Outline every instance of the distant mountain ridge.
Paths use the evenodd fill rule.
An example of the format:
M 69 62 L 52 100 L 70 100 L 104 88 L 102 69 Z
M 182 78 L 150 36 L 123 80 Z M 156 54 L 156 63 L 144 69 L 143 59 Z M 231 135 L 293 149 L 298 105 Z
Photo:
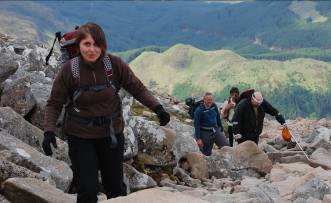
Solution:
M 214 92 L 218 101 L 222 101 L 228 97 L 228 92 L 232 85 L 238 86 L 241 90 L 252 87 L 261 90 L 272 103 L 285 109 L 288 116 L 310 116 L 314 117 L 327 116 L 331 116 L 331 85 L 330 81 L 331 75 L 331 64 L 324 62 L 311 59 L 296 59 L 287 61 L 259 60 L 248 59 L 243 57 L 228 50 L 204 51 L 189 45 L 178 44 L 161 53 L 151 52 L 144 52 L 133 61 L 130 64 L 136 74 L 151 88 L 156 88 L 183 99 L 189 96 L 195 96 L 200 95 L 205 91 L 209 91 Z
M 109 40 L 109 47 L 111 51 L 122 51 L 144 47 L 152 45 L 169 47 L 179 43 L 189 44 L 205 50 L 230 49 L 243 56 L 258 59 L 271 59 L 284 60 L 303 57 L 327 61 L 331 61 L 331 7 L 331 3 L 327 1 L 244 1 L 240 3 L 232 4 L 209 1 L 205 2 L 201 1 L 113 1 L 109 2 L 91 1 L 2 1 L 0 8 L 0 31 L 25 37 L 38 38 L 49 41 L 55 31 L 67 31 L 78 25 L 92 20 L 103 26 Z

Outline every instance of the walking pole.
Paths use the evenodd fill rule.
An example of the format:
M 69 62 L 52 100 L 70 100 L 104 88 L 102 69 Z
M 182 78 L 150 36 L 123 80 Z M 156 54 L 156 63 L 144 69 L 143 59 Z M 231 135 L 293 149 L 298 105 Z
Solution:
M 303 149 L 301 145 L 295 136 L 293 136 L 289 129 L 287 128 L 289 127 L 284 127 L 282 133 L 282 137 L 283 135 L 284 140 L 289 141 L 291 141 L 292 137 L 296 143 L 299 147 L 300 149 L 304 154 L 308 161 L 312 161 L 311 160 Z

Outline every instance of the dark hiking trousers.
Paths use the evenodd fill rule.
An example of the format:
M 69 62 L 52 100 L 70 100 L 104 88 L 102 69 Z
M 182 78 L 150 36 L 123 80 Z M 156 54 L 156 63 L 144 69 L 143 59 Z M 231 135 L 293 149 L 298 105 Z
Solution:
M 237 140 L 238 141 L 238 145 L 239 144 L 248 140 L 250 140 L 256 143 L 256 145 L 258 145 L 259 139 L 259 135 L 253 134 L 254 133 L 250 134 L 244 134 L 241 136 L 243 137 Z
M 123 164 L 124 142 L 124 135 L 122 134 L 115 135 L 118 139 L 118 146 L 112 150 L 109 146 L 111 141 L 109 137 L 97 139 L 84 139 L 72 135 L 68 135 L 69 154 L 72 164 L 74 175 L 77 178 L 78 186 L 77 203 L 92 203 L 97 202 L 98 184 L 98 169 L 100 169 L 101 174 L 102 184 L 106 192 L 107 198 L 113 198 L 119 196 L 126 195 L 126 188 L 123 182 Z
M 233 147 L 234 138 L 233 135 L 233 127 L 232 126 L 228 126 L 229 141 L 230 146 Z
M 211 131 L 213 130 L 205 130 L 201 129 L 201 139 L 203 143 L 203 145 L 202 149 L 200 149 L 204 155 L 209 156 L 211 155 L 214 142 L 220 148 L 224 146 L 229 146 L 229 145 L 225 136 L 223 132 L 221 132 L 219 128 L 216 128 L 215 130 L 216 132 Z

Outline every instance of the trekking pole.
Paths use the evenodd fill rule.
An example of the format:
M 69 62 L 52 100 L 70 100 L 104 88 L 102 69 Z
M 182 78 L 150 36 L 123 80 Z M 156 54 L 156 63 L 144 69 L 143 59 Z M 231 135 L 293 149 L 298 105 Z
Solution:
M 300 149 L 304 154 L 308 161 L 312 161 L 311 160 L 303 149 L 301 145 L 295 136 L 294 137 L 292 133 L 291 133 L 289 129 L 288 130 L 292 136 L 290 137 L 293 138 L 299 147 Z

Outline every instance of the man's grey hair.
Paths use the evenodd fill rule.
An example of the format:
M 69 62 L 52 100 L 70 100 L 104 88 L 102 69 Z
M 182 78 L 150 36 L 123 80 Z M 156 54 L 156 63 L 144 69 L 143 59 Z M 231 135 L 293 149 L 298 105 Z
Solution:
M 212 96 L 214 95 L 210 92 L 205 92 L 204 97 L 208 96 Z

